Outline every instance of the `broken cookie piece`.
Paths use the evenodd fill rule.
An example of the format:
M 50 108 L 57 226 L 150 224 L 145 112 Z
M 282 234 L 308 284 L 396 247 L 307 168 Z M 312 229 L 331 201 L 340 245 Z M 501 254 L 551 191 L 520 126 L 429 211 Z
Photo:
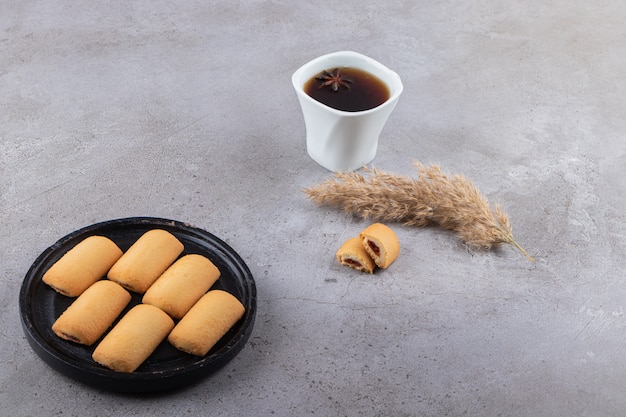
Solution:
M 394 262 L 398 255 L 400 250 L 400 244 L 398 238 L 391 228 L 381 223 L 374 223 L 362 231 L 359 235 L 362 246 L 374 261 L 379 268 L 387 268 L 390 264 Z
M 374 262 L 365 249 L 360 238 L 353 237 L 349 239 L 337 250 L 336 255 L 338 260 L 342 264 L 363 272 L 373 273 L 375 265 Z

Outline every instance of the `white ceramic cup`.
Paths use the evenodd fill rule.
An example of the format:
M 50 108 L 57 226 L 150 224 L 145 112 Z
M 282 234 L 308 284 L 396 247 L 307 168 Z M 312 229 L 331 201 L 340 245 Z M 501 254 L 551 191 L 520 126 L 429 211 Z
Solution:
M 372 161 L 376 155 L 380 134 L 389 116 L 396 105 L 403 90 L 403 85 L 398 74 L 376 61 L 364 55 L 350 51 L 340 51 L 318 57 L 299 68 L 292 76 L 292 82 L 302 110 L 305 122 L 307 151 L 310 157 L 326 169 L 337 172 L 346 172 L 355 170 Z M 337 110 L 318 101 L 306 94 L 304 86 L 308 80 L 325 70 L 331 70 L 338 67 L 349 67 L 361 69 L 374 75 L 386 84 L 391 97 L 382 104 L 369 110 L 353 112 Z

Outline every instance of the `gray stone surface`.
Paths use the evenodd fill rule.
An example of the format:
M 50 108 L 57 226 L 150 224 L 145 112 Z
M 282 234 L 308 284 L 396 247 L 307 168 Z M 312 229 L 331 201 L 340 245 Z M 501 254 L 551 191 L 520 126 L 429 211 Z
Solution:
M 54 1 L 0 1 L 0 358 L 0 416 L 305 416 L 619 416 L 626 410 L 626 319 L 624 314 L 626 241 L 626 116 L 626 5 L 622 0 L 501 2 L 492 0 L 294 2 L 284 1 L 140 1 L 119 3 Z M 258 285 L 258 314 L 255 329 L 244 351 L 217 374 L 187 389 L 152 397 L 121 396 L 86 387 L 51 370 L 30 348 L 21 329 L 17 297 L 24 275 L 37 256 L 60 237 L 83 226 L 114 218 L 148 215 L 183 220 L 216 234 L 238 251 L 250 267 Z M 501 202 L 509 213 L 517 240 L 537 258 L 534 265 L 509 246 L 490 253 L 469 250 L 452 235 L 435 228 L 416 229 L 393 224 L 403 249 L 394 266 L 370 277 L 338 265 L 333 256 L 339 245 L 369 223 L 308 202 L 301 190 L 326 178 L 330 174 L 306 156 L 302 115 L 290 83 L 291 72 L 315 56 L 341 49 L 361 51 L 400 73 L 406 89 L 382 134 L 375 166 L 401 174 L 413 174 L 412 159 L 440 163 L 446 172 L 468 175 L 492 202 Z

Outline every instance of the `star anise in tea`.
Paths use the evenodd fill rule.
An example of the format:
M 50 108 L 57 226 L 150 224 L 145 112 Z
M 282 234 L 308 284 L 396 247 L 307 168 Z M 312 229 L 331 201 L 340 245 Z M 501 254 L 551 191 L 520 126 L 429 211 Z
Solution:
M 320 76 L 315 78 L 321 83 L 319 87 L 320 89 L 329 85 L 333 92 L 337 92 L 342 87 L 350 91 L 350 85 L 352 82 L 352 80 L 344 77 L 341 73 L 339 67 L 330 72 L 325 69 Z

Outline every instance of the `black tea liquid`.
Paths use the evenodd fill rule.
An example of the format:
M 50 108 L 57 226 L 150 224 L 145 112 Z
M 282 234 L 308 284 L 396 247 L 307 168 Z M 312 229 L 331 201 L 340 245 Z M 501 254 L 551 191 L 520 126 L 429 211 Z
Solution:
M 360 69 L 348 67 L 339 67 L 325 70 L 313 77 L 304 84 L 304 92 L 319 102 L 335 109 L 350 112 L 366 111 L 382 104 L 390 98 L 390 91 L 386 84 L 376 76 Z

